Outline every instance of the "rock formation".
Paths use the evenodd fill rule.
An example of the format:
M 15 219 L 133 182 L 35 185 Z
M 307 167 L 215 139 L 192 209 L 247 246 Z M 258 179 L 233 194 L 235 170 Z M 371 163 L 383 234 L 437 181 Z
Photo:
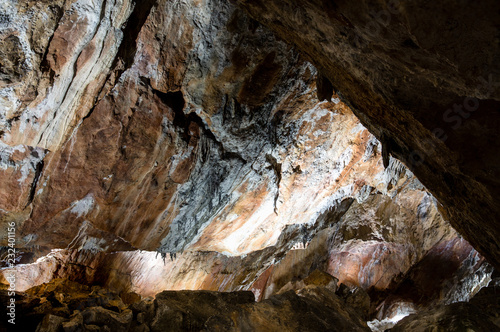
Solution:
M 498 313 L 500 309 L 500 304 L 496 289 L 498 286 L 498 279 L 491 283 L 489 287 L 484 288 L 468 303 L 461 302 L 426 310 L 417 314 L 411 315 L 401 321 L 394 327 L 393 331 L 423 331 L 431 329 L 442 331 L 462 331 L 466 329 L 470 329 L 484 331 L 493 331 L 498 330 L 499 322 Z
M 163 330 L 166 324 L 178 330 L 342 330 L 362 330 L 392 327 L 401 316 L 420 311 L 425 320 L 429 306 L 441 305 L 446 316 L 457 301 L 467 301 L 490 282 L 494 266 L 499 263 L 495 160 L 498 89 L 473 88 L 496 69 L 497 44 L 486 44 L 497 29 L 494 25 L 496 3 L 473 4 L 471 13 L 456 9 L 465 16 L 486 13 L 484 21 L 472 21 L 474 29 L 464 30 L 462 23 L 452 23 L 444 36 L 452 44 L 441 44 L 424 30 L 441 28 L 445 5 L 385 4 L 304 1 L 300 3 L 225 1 L 46 0 L 2 2 L 0 20 L 0 218 L 2 225 L 15 224 L 16 264 L 8 265 L 8 227 L 2 227 L 0 283 L 7 289 L 14 274 L 22 314 L 34 317 L 39 330 Z M 464 102 L 464 108 L 477 107 L 467 119 L 439 118 L 456 101 Z M 465 42 L 485 50 L 486 58 L 458 51 L 457 39 L 463 35 Z M 424 20 L 425 10 L 440 14 Z M 376 35 L 366 27 L 372 23 L 378 26 Z M 383 17 L 370 15 L 372 11 L 390 13 Z
M 136 294 L 128 293 L 122 296 L 96 286 L 91 287 L 60 280 L 55 280 L 48 284 L 31 289 L 28 293 L 20 295 L 18 300 L 20 309 L 25 313 L 27 319 L 19 324 L 25 330 L 50 331 L 178 331 L 227 331 L 250 330 L 254 331 L 291 330 L 314 331 L 332 329 L 336 331 L 370 331 L 365 322 L 361 319 L 357 308 L 348 304 L 333 288 L 311 284 L 296 295 L 293 290 L 256 303 L 252 292 L 166 291 L 157 294 L 155 299 L 147 298 L 142 300 Z
M 500 229 L 497 223 L 500 213 L 500 205 L 496 199 L 500 194 L 497 151 L 500 143 L 497 132 L 500 118 L 498 114 L 500 93 L 500 46 L 498 42 L 500 5 L 497 1 L 446 1 L 442 2 L 386 0 L 377 2 L 368 1 L 356 2 L 340 0 L 332 1 L 258 1 L 236 0 L 255 19 L 269 27 L 282 38 L 299 48 L 342 95 L 362 122 L 382 143 L 387 156 L 391 155 L 404 162 L 443 205 L 442 210 L 454 227 L 496 266 L 500 268 Z

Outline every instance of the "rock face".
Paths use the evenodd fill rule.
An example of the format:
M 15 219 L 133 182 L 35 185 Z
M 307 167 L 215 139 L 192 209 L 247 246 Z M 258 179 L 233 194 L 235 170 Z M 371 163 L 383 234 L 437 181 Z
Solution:
M 432 137 L 425 127 L 433 121 L 417 112 L 434 102 L 438 92 L 409 88 L 416 85 L 425 88 L 431 76 L 443 95 L 435 109 L 453 101 L 455 90 L 464 87 L 457 96 L 468 95 L 463 81 L 432 75 L 437 60 L 425 52 L 431 70 L 403 69 L 414 73 L 408 87 L 397 78 L 403 68 L 396 66 L 383 79 L 370 73 L 390 64 L 385 45 L 369 44 L 361 54 L 353 53 L 340 37 L 338 48 L 327 47 L 335 34 L 356 27 L 342 12 L 348 5 L 314 14 L 326 4 L 303 2 L 309 16 L 319 15 L 304 35 L 296 36 L 299 26 L 278 26 L 274 2 L 250 4 L 242 1 L 241 6 L 276 31 L 278 36 L 228 1 L 61 1 L 36 2 L 7 1 L 0 5 L 6 15 L 0 16 L 0 221 L 16 223 L 16 266 L 1 263 L 0 283 L 7 289 L 9 275 L 16 274 L 16 290 L 28 292 L 25 310 L 38 318 L 40 330 L 80 328 L 122 330 L 163 330 L 166 321 L 174 321 L 177 329 L 238 330 L 316 330 L 339 329 L 366 330 L 367 319 L 392 319 L 405 306 L 415 311 L 468 299 L 488 283 L 493 268 L 448 223 L 448 219 L 477 247 L 476 228 L 487 214 L 495 213 L 494 195 L 495 181 L 485 182 L 493 172 L 477 174 L 479 167 L 468 173 L 470 145 L 452 156 L 451 152 L 472 126 L 496 128 L 493 116 L 471 117 L 458 131 L 446 132 L 450 139 L 426 150 L 425 159 L 418 165 L 408 164 L 408 148 L 421 153 L 420 139 Z M 486 227 L 481 249 L 495 264 L 496 227 Z M 333 23 L 322 40 L 325 54 L 320 52 L 315 42 L 326 26 L 324 14 Z M 295 40 L 321 72 L 280 37 Z M 391 156 L 399 157 L 425 180 L 437 200 L 407 167 Z M 3 259 L 8 253 L 7 228 L 0 228 Z M 401 98 L 410 101 L 421 93 L 426 96 L 407 109 Z M 488 149 L 478 162 L 492 165 Z M 66 288 L 75 294 L 75 299 L 60 298 Z M 282 20 L 286 22 L 291 9 L 285 3 Z M 162 292 L 166 290 L 204 290 L 208 292 Z M 112 292 L 105 304 L 98 292 Z M 304 19 L 300 11 L 292 17 L 297 23 Z M 369 132 L 354 115 L 353 110 L 375 135 Z M 483 138 L 496 144 L 488 130 Z M 157 298 L 138 303 L 138 296 Z M 408 38 L 405 45 L 420 54 Z M 460 221 L 456 209 L 460 201 L 462 209 Z M 254 293 L 220 294 L 213 291 Z M 411 16 L 404 12 L 396 22 Z M 451 195 L 451 187 L 463 192 Z M 394 93 L 393 83 L 402 89 Z
M 0 150 L 0 155 L 2 167 L 0 174 L 3 190 L 0 194 L 0 203 L 4 210 L 11 211 L 21 211 L 29 205 L 35 194 L 36 185 L 43 167 L 43 160 L 46 153 L 43 149 L 20 145 L 12 147 L 2 143 Z
M 55 280 L 50 283 L 30 290 L 18 298 L 18 314 L 25 314 L 25 319 L 17 324 L 16 330 L 23 331 L 115 331 L 238 331 L 246 330 L 257 331 L 316 331 L 320 330 L 337 331 L 370 331 L 355 306 L 350 306 L 332 290 L 312 283 L 296 294 L 292 291 L 271 297 L 268 301 L 255 302 L 252 292 L 168 291 L 157 294 L 156 298 L 138 299 L 126 306 L 121 297 L 114 293 L 95 286 L 91 288 L 67 281 Z M 2 308 L 9 298 L 2 293 Z
M 500 267 L 500 229 L 497 224 L 500 214 L 499 193 L 499 160 L 496 153 L 500 143 L 498 135 L 500 96 L 500 46 L 498 42 L 500 5 L 497 1 L 447 1 L 441 2 L 388 0 L 375 2 L 329 1 L 259 1 L 239 0 L 235 1 L 255 18 L 302 51 L 330 81 L 332 85 L 350 105 L 361 121 L 382 143 L 386 156 L 392 155 L 404 162 L 443 205 L 442 210 L 455 228 L 495 265 Z
M 232 255 L 246 254 L 275 244 L 287 225 L 302 224 L 305 232 L 310 233 L 314 224 L 323 227 L 335 220 L 325 220 L 348 198 L 363 201 L 370 193 L 391 196 L 410 185 L 417 192 L 423 192 L 421 186 L 410 181 L 414 176 L 391 158 L 388 170 L 383 169 L 380 143 L 363 127 L 336 95 L 329 101 L 317 102 L 316 71 L 291 48 L 229 4 L 222 2 L 193 3 L 165 2 L 138 5 L 101 3 L 101 11 L 89 9 L 83 0 L 61 5 L 62 13 L 52 39 L 45 49 L 47 66 L 32 71 L 47 71 L 55 77 L 49 91 L 60 94 L 59 79 L 69 86 L 60 105 L 46 108 L 46 104 L 60 99 L 41 95 L 29 104 L 18 104 L 19 118 L 13 118 L 1 137 L 8 144 L 36 145 L 49 151 L 37 153 L 40 160 L 32 161 L 30 177 L 19 174 L 19 190 L 30 193 L 21 204 L 5 206 L 3 219 L 17 221 L 18 247 L 38 246 L 109 252 L 136 249 L 155 250 L 165 254 L 184 250 L 215 251 Z M 12 3 L 12 24 L 31 15 Z M 122 32 L 114 31 L 128 19 L 125 30 L 137 41 L 122 40 Z M 302 243 L 309 242 L 311 236 L 304 234 Z M 106 39 L 119 38 L 106 47 Z M 6 173 L 13 182 L 17 174 Z M 163 14 L 174 11 L 181 14 L 173 16 Z
M 500 304 L 496 288 L 496 282 L 492 280 L 492 282 L 488 287 L 484 288 L 468 303 L 462 302 L 430 309 L 417 314 L 408 316 L 396 325 L 392 331 L 426 331 L 430 330 L 441 331 L 462 331 L 466 330 L 495 331 L 500 328 L 500 321 L 498 313 L 500 312 Z

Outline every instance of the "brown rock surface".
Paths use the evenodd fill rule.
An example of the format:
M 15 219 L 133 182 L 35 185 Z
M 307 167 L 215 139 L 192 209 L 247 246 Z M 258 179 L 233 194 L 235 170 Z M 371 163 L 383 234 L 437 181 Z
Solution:
M 484 288 L 469 302 L 461 302 L 443 306 L 435 307 L 407 317 L 400 321 L 391 331 L 426 331 L 430 330 L 437 331 L 463 331 L 467 330 L 480 331 L 496 331 L 500 329 L 500 321 L 499 317 L 500 307 L 500 299 L 495 288 L 495 284 Z
M 385 2 L 350 4 L 346 2 L 236 2 L 278 34 L 255 21 L 229 1 L 188 1 L 74 0 L 33 2 L 6 1 L 0 5 L 0 86 L 0 221 L 16 223 L 16 265 L 9 267 L 6 228 L 0 229 L 1 286 L 9 288 L 8 275 L 16 274 L 16 290 L 29 292 L 24 313 L 42 323 L 40 329 L 161 329 L 166 319 L 176 321 L 176 328 L 288 330 L 365 329 L 367 318 L 393 319 L 404 306 L 423 311 L 429 306 L 467 300 L 488 282 L 493 268 L 448 224 L 448 220 L 495 264 L 498 237 L 495 170 L 496 122 L 497 92 L 470 88 L 495 65 L 496 44 L 484 45 L 497 28 L 492 29 L 493 11 L 468 31 L 450 20 L 449 49 L 427 35 L 419 25 L 440 26 L 436 19 L 449 17 L 437 5 L 425 4 L 437 16 L 427 19 L 419 1 L 400 5 L 388 24 L 375 37 L 361 28 L 371 22 L 369 11 L 387 8 Z M 456 129 L 439 117 L 450 104 L 467 96 L 476 97 L 481 107 Z M 457 50 L 456 40 L 461 33 L 471 45 L 483 46 L 491 56 L 471 59 Z M 238 303 L 217 292 L 252 291 L 252 302 Z M 441 124 L 448 138 L 442 143 L 429 132 Z M 319 72 L 286 41 L 296 44 L 318 68 Z M 411 152 L 422 153 L 423 163 L 409 163 Z M 491 3 L 471 4 L 471 12 L 480 13 Z M 435 196 L 394 156 L 407 163 Z M 168 292 L 164 290 L 204 290 L 213 292 Z M 158 297 L 137 303 L 141 295 Z M 229 313 L 215 314 L 222 307 Z
M 57 331 L 61 328 L 66 331 L 84 330 L 111 331 L 133 331 L 137 330 L 166 331 L 239 331 L 243 330 L 274 331 L 295 331 L 299 330 L 310 331 L 324 330 L 335 331 L 369 331 L 365 323 L 358 315 L 355 309 L 348 306 L 330 289 L 318 286 L 308 286 L 297 294 L 290 292 L 272 297 L 262 302 L 255 302 L 252 292 L 166 291 L 157 294 L 155 299 L 145 299 L 126 306 L 112 306 L 118 295 L 98 287 L 88 287 L 67 281 L 55 280 L 50 283 L 30 290 L 18 298 L 17 305 L 18 314 L 26 314 L 25 319 L 18 322 L 14 329 L 21 331 L 33 330 L 36 326 L 38 331 Z M 2 308 L 5 300 L 10 300 L 5 294 L 1 294 Z
M 237 0 L 238 4 L 249 12 L 251 16 L 271 29 L 303 52 L 331 82 L 334 87 L 350 105 L 363 124 L 381 141 L 387 156 L 392 155 L 405 163 L 442 204 L 442 210 L 455 228 L 495 265 L 500 266 L 500 229 L 498 225 L 500 206 L 497 199 L 500 193 L 498 148 L 500 143 L 498 136 L 500 95 L 500 47 L 498 40 L 500 9 L 499 1 L 446 1 L 442 2 L 414 1 L 318 1 L 257 1 Z
M 86 86 L 78 107 L 60 105 L 55 119 L 65 116 L 66 126 L 58 126 L 56 119 L 47 126 L 29 126 L 21 119 L 14 121 L 45 138 L 37 143 L 53 150 L 47 157 L 30 206 L 29 218 L 18 221 L 19 245 L 104 251 L 140 249 L 157 250 L 165 255 L 185 250 L 216 251 L 232 255 L 246 254 L 275 244 L 285 227 L 296 224 L 315 223 L 318 215 L 335 207 L 341 199 L 360 196 L 374 188 L 386 196 L 396 192 L 395 187 L 414 175 L 388 174 L 382 165 L 380 144 L 362 127 L 346 105 L 337 100 L 317 102 L 315 88 L 315 69 L 269 32 L 227 3 L 207 4 L 191 3 L 177 6 L 169 2 L 161 2 L 151 8 L 138 5 L 130 15 L 144 24 L 136 33 L 137 40 L 134 57 L 127 56 L 116 46 L 108 50 L 108 57 L 116 56 L 115 67 L 93 66 L 108 80 Z M 49 65 L 61 79 L 70 59 L 78 70 L 72 84 L 80 82 L 78 73 L 98 50 L 92 44 L 97 35 L 87 32 L 96 18 L 76 2 L 64 11 L 51 43 L 67 43 L 67 48 L 48 46 Z M 5 128 L 4 140 L 10 141 L 19 134 L 28 142 L 30 135 L 13 126 Z M 125 2 L 121 12 L 102 10 L 117 20 L 130 11 Z M 103 25 L 102 38 L 116 25 L 105 16 Z M 81 17 L 77 34 L 68 34 L 75 15 Z M 78 44 L 82 52 L 77 58 L 70 52 Z M 171 10 L 181 11 L 184 15 L 164 17 Z M 27 106 L 22 116 L 35 116 Z M 68 93 L 73 106 L 79 96 Z M 101 47 L 100 55 L 104 58 L 106 49 Z M 53 91 L 59 89 L 54 80 Z M 125 61 L 128 68 L 118 65 Z
M 43 161 L 46 153 L 43 149 L 20 145 L 12 147 L 1 143 L 0 150 L 0 155 L 2 168 L 0 172 L 0 181 L 2 184 L 2 190 L 0 193 L 0 205 L 2 208 L 1 214 L 4 215 L 10 212 L 22 212 L 25 208 L 29 206 L 35 194 L 35 190 L 44 165 Z

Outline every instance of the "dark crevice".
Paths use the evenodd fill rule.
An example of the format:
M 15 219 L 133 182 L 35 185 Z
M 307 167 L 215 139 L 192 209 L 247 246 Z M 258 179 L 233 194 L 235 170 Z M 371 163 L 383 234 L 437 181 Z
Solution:
M 36 191 L 37 185 L 41 176 L 44 166 L 44 160 L 42 159 L 36 166 L 35 172 L 35 176 L 31 186 L 28 201 L 25 207 L 29 206 L 32 202 L 33 202 Z
M 274 171 L 277 178 L 276 184 L 277 188 L 277 191 L 275 195 L 274 204 L 274 210 L 275 214 L 279 214 L 277 212 L 277 202 L 279 198 L 279 194 L 280 192 L 279 190 L 280 184 L 282 177 L 282 167 L 281 163 L 278 163 L 277 159 L 273 156 L 270 154 L 266 154 L 266 159 L 270 164 L 271 166 Z
M 18 115 L 6 120 L 7 125 L 7 128 L 11 129 L 10 128 L 12 127 L 12 123 L 19 121 L 21 117 L 21 115 Z M 4 130 L 0 130 L 0 137 L 4 134 Z
M 285 114 L 284 110 L 278 110 L 273 116 L 268 126 L 268 134 L 269 140 L 275 147 L 279 145 L 279 135 L 278 130 L 279 128 L 283 128 L 284 126 L 283 120 L 285 116 Z
M 231 110 L 230 107 L 231 107 L 228 94 L 225 94 L 223 98 L 224 102 L 224 105 L 222 111 L 222 125 L 226 125 L 224 124 L 228 121 L 231 114 Z
M 105 16 L 106 10 L 107 0 L 104 0 L 101 6 L 101 9 L 99 21 L 100 22 L 98 27 L 96 28 L 96 32 L 97 32 Z
M 95 109 L 96 105 L 97 106 L 95 103 L 94 105 L 89 111 L 82 119 L 81 121 L 82 123 L 85 119 L 89 118 Z
M 165 93 L 155 89 L 151 88 L 154 94 L 158 96 L 162 101 L 163 103 L 171 108 L 174 114 L 173 126 L 180 129 L 180 138 L 188 144 L 190 140 L 189 127 L 191 123 L 196 123 L 202 130 L 204 135 L 209 139 L 216 143 L 223 159 L 237 159 L 246 164 L 246 160 L 238 153 L 226 150 L 223 145 L 206 125 L 200 116 L 193 112 L 188 114 L 184 113 L 185 102 L 183 94 L 181 91 L 174 91 Z M 144 81 L 150 81 L 146 78 L 140 78 Z
M 393 138 L 388 135 L 384 133 L 383 132 L 380 138 L 380 142 L 382 146 L 382 151 L 381 153 L 383 161 L 384 168 L 387 168 L 389 165 L 391 155 L 395 155 L 401 150 L 398 145 L 394 140 Z
M 91 266 L 78 263 L 68 262 L 67 264 L 72 266 L 76 266 L 86 268 L 93 270 L 95 270 L 95 268 L 91 267 Z M 86 249 L 81 249 L 84 250 Z
M 122 72 L 131 67 L 137 50 L 137 43 L 136 43 L 138 36 L 152 9 L 156 5 L 156 0 L 145 0 L 143 1 L 135 1 L 133 11 L 126 23 L 122 31 L 124 37 L 118 50 L 112 68 L 116 68 L 119 61 L 123 61 L 124 65 L 117 77 L 119 77 Z
M 413 49 L 418 49 L 420 48 L 410 37 L 402 42 L 402 46 Z
M 316 81 L 317 89 L 317 96 L 319 101 L 323 101 L 325 100 L 330 101 L 332 98 L 334 89 L 333 85 L 328 78 L 318 73 Z
M 389 166 L 390 156 L 390 151 L 386 142 L 383 142 L 382 145 L 382 154 L 383 164 L 384 168 L 387 168 Z
M 61 19 L 64 13 L 64 9 L 58 6 L 54 6 L 50 9 L 54 12 L 56 12 L 56 24 L 54 28 L 54 33 L 51 34 L 44 53 L 41 59 L 42 59 L 40 63 L 40 70 L 43 72 L 49 72 L 49 75 L 50 85 L 53 85 L 55 73 L 50 66 L 47 59 L 48 54 L 52 40 L 59 26 L 60 22 Z

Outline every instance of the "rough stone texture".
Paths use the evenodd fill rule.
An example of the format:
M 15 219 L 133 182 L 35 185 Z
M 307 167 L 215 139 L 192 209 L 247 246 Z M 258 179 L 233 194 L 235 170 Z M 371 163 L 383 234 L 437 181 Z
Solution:
M 3 20 L 0 35 L 5 44 L 1 49 L 10 52 L 5 58 L 12 64 L 4 67 L 6 71 L 2 76 L 1 91 L 3 112 L 1 125 L 2 139 L 5 143 L 13 145 L 22 144 L 41 147 L 54 151 L 62 144 L 94 105 L 94 101 L 106 79 L 110 66 L 114 60 L 123 37 L 122 26 L 130 16 L 132 10 L 130 1 L 90 1 L 86 0 L 62 1 L 25 1 L 21 2 L 13 1 L 3 2 Z M 14 81 L 9 73 L 14 73 Z
M 39 332 L 58 332 L 61 326 L 64 321 L 64 318 L 59 316 L 49 314 L 47 315 L 46 315 L 42 321 L 38 326 L 36 331 Z
M 240 331 L 244 330 L 261 331 L 316 331 L 320 330 L 337 331 L 369 331 L 363 318 L 363 313 L 369 305 L 369 298 L 359 288 L 351 289 L 343 285 L 335 292 L 328 287 L 320 286 L 328 278 L 320 273 L 315 272 L 306 278 L 308 285 L 294 292 L 289 291 L 260 302 L 255 302 L 252 292 L 167 291 L 157 294 L 156 298 L 137 299 L 128 306 L 120 302 L 117 294 L 98 287 L 89 287 L 77 283 L 61 280 L 55 280 L 48 284 L 17 295 L 17 310 L 25 319 L 19 321 L 16 330 L 58 331 L 59 327 L 66 331 L 118 331 L 185 331 L 189 330 L 204 331 Z M 496 331 L 499 327 L 499 299 L 495 291 L 496 279 L 488 287 L 484 288 L 468 303 L 462 302 L 449 305 L 437 306 L 405 318 L 394 327 L 392 331 L 464 331 L 468 328 L 475 331 Z M 6 293 L 1 293 L 2 313 L 4 301 L 10 300 Z
M 303 288 L 311 282 L 324 286 L 324 282 L 316 281 L 315 272 L 326 271 L 336 276 L 344 283 L 368 291 L 373 300 L 359 316 L 366 317 L 368 313 L 381 320 L 399 315 L 401 307 L 411 306 L 415 311 L 437 304 L 466 300 L 488 281 L 492 268 L 462 239 L 443 223 L 428 195 L 422 192 L 420 202 L 411 199 L 406 202 L 420 207 L 411 211 L 407 205 L 406 217 L 400 220 L 396 214 L 383 215 L 380 210 L 394 209 L 394 203 L 376 205 L 377 209 L 370 208 L 379 217 L 378 222 L 370 225 L 353 222 L 352 217 L 355 213 L 362 221 L 364 217 L 359 211 L 361 204 L 351 202 L 343 209 L 339 207 L 335 214 L 331 210 L 328 218 L 320 218 L 329 228 L 319 222 L 308 231 L 299 226 L 290 226 L 281 236 L 276 245 L 241 257 L 229 257 L 216 252 L 186 252 L 162 258 L 158 253 L 133 251 L 113 253 L 93 253 L 88 250 L 55 252 L 35 264 L 20 266 L 12 271 L 17 272 L 19 290 L 27 289 L 34 284 L 48 281 L 53 277 L 69 278 L 78 282 L 101 285 L 119 292 L 136 292 L 144 296 L 153 296 L 164 290 L 202 289 L 218 291 L 251 290 L 259 301 L 275 295 Z M 342 296 L 350 303 L 363 303 L 363 297 L 359 300 L 348 293 Z M 369 200 L 381 194 L 373 194 L 364 198 Z M 409 236 L 414 236 L 414 242 L 408 242 Z M 304 236 L 310 238 L 303 246 Z M 335 292 L 337 280 L 331 286 Z M 395 197 L 404 196 L 403 191 Z M 4 274 L 13 270 L 5 269 Z
M 0 5 L 6 14 L 0 17 L 1 62 L 0 77 L 0 221 L 16 223 L 17 263 L 30 263 L 2 269 L 0 283 L 7 289 L 7 276 L 16 272 L 16 290 L 23 291 L 61 277 L 89 285 L 100 285 L 121 294 L 153 296 L 165 290 L 251 291 L 260 304 L 238 309 L 235 317 L 219 316 L 183 321 L 183 309 L 159 315 L 158 322 L 169 315 L 180 324 L 229 329 L 242 323 L 253 329 L 265 328 L 262 319 L 271 312 L 270 327 L 279 330 L 284 322 L 292 329 L 326 329 L 326 325 L 350 322 L 362 330 L 369 315 L 382 320 L 397 315 L 402 304 L 420 310 L 432 305 L 467 299 L 488 281 L 492 269 L 478 253 L 448 225 L 449 217 L 466 237 L 474 240 L 474 229 L 493 208 L 494 180 L 483 191 L 478 184 L 495 172 L 476 175 L 480 166 L 469 172 L 469 143 L 456 155 L 449 154 L 472 126 L 496 128 L 494 119 L 473 116 L 442 145 L 426 149 L 424 164 L 412 166 L 437 196 L 439 202 L 395 156 L 406 162 L 408 149 L 420 151 L 416 141 L 430 137 L 420 111 L 433 101 L 437 92 L 424 90 L 434 70 L 441 70 L 432 55 L 424 52 L 435 69 L 424 71 L 394 65 L 384 77 L 381 70 L 392 63 L 384 43 L 394 37 L 385 35 L 353 54 L 348 41 L 333 36 L 339 31 L 357 31 L 346 17 L 364 15 L 365 3 L 359 13 L 341 14 L 346 5 L 316 13 L 323 5 L 305 1 L 312 22 L 304 34 L 295 38 L 298 26 L 276 27 L 274 2 L 270 1 L 267 14 L 260 18 L 286 40 L 292 37 L 299 47 L 312 46 L 306 53 L 320 69 L 320 73 L 284 41 L 227 1 L 77 1 L 9 2 Z M 159 303 L 144 302 L 134 325 L 124 307 L 139 296 L 90 295 L 87 288 L 81 298 L 67 301 L 56 291 L 32 314 L 41 319 L 55 307 L 68 320 L 60 324 L 65 329 L 123 329 L 148 330 Z M 454 99 L 452 91 L 466 84 L 444 70 L 434 80 L 443 94 L 435 110 Z M 309 327 L 310 316 L 300 310 L 311 305 L 319 315 L 327 315 L 320 302 L 341 313 Z M 466 230 L 454 214 L 460 202 L 464 221 L 477 217 Z M 414 24 L 400 21 L 421 15 L 415 10 L 401 13 L 395 25 Z M 327 24 L 329 31 L 322 38 L 325 53 L 319 52 L 315 40 Z M 412 100 L 416 95 L 425 95 L 407 110 L 400 98 Z M 265 4 L 242 5 L 256 16 Z M 355 319 L 341 310 L 344 305 L 356 307 Z M 401 70 L 412 71 L 408 82 L 398 79 Z M 61 322 L 49 317 L 44 324 L 48 330 Z M 478 160 L 489 168 L 489 149 Z M 493 260 L 495 243 L 483 241 Z M 379 140 L 358 121 L 347 103 L 376 136 Z M 484 131 L 490 150 L 497 142 Z M 282 7 L 285 22 L 291 9 L 287 4 Z M 335 297 L 336 280 L 343 284 Z M 461 197 L 448 191 L 455 185 Z M 0 244 L 7 245 L 4 228 Z M 485 228 L 485 234 L 496 234 L 492 228 Z M 304 20 L 300 10 L 293 19 Z M 292 321 L 293 310 L 301 313 Z
M 357 122 L 343 104 L 317 103 L 314 90 L 314 68 L 304 62 L 286 45 L 227 4 L 219 3 L 193 4 L 162 2 L 147 17 L 138 35 L 137 49 L 129 68 L 116 80 L 122 69 L 116 67 L 89 110 L 58 145 L 45 163 L 28 220 L 19 223 L 18 228 L 26 244 L 110 251 L 137 248 L 173 253 L 188 248 L 242 254 L 273 244 L 286 224 L 308 222 L 334 202 L 334 195 L 352 195 L 362 187 L 350 187 L 356 164 L 371 136 Z M 382 171 L 378 158 L 370 158 L 362 168 L 365 172 Z M 59 135 L 48 127 L 41 130 L 46 138 Z M 339 135 L 341 130 L 355 130 L 353 139 Z M 164 12 L 181 11 L 185 16 L 164 17 Z M 13 127 L 4 135 L 6 140 L 18 131 Z M 311 176 L 306 168 L 314 166 L 320 172 Z M 302 197 L 317 196 L 313 205 Z M 123 61 L 119 50 L 116 62 Z M 318 191 L 318 182 L 327 185 Z M 67 57 L 56 55 L 56 62 Z M 76 11 L 67 11 L 65 15 L 73 15 Z M 31 115 L 29 107 L 23 114 Z
M 493 284 L 488 287 L 482 289 L 469 303 L 465 302 L 456 303 L 445 306 L 435 307 L 407 317 L 400 321 L 391 331 L 448 331 L 496 331 L 500 329 L 500 319 L 499 315 L 500 309 L 500 298 L 497 293 L 496 285 Z
M 496 266 L 500 266 L 500 229 L 497 224 L 500 214 L 499 158 L 496 152 L 500 144 L 498 137 L 500 94 L 500 46 L 498 42 L 500 7 L 499 1 L 450 1 L 431 2 L 423 0 L 413 1 L 318 1 L 257 1 L 237 0 L 252 16 L 302 51 L 331 82 L 333 86 L 351 106 L 364 125 L 381 141 L 386 156 L 392 155 L 404 162 L 443 205 L 442 210 L 456 229 Z
M 14 213 L 23 211 L 31 202 L 35 194 L 35 191 L 40 174 L 43 167 L 43 161 L 46 153 L 43 149 L 20 145 L 12 147 L 0 142 L 0 180 L 2 184 L 2 190 L 0 193 L 0 204 L 3 214 L 10 212 Z
M 48 284 L 31 289 L 18 298 L 17 309 L 19 315 L 25 315 L 23 320 L 15 326 L 15 330 L 26 331 L 48 331 L 125 331 L 238 331 L 246 330 L 257 331 L 316 331 L 320 330 L 337 331 L 369 331 L 367 325 L 360 317 L 355 308 L 348 305 L 330 289 L 310 284 L 298 292 L 288 292 L 261 302 L 255 302 L 252 292 L 168 291 L 159 293 L 154 300 L 150 298 L 140 299 L 128 306 L 109 306 L 117 299 L 117 294 L 98 287 L 89 287 L 67 281 L 55 280 Z M 4 301 L 9 299 L 5 294 L 1 294 L 3 314 Z
M 233 255 L 246 254 L 275 244 L 287 225 L 302 224 L 309 233 L 312 225 L 326 225 L 317 218 L 336 208 L 345 198 L 364 197 L 375 190 L 391 198 L 413 175 L 390 158 L 387 172 L 382 165 L 381 146 L 353 116 L 349 108 L 334 95 L 332 101 L 318 102 L 315 89 L 316 81 L 325 89 L 324 80 L 316 80 L 315 69 L 299 57 L 291 48 L 226 2 L 173 2 L 145 3 L 132 8 L 125 2 L 111 8 L 109 2 L 101 5 L 101 24 L 96 23 L 95 13 L 80 1 L 65 5 L 47 50 L 47 65 L 55 74 L 51 91 L 61 90 L 56 78 L 67 81 L 69 87 L 53 121 L 36 127 L 32 121 L 42 121 L 30 105 L 21 106 L 22 116 L 5 129 L 3 139 L 11 144 L 18 136 L 28 144 L 43 146 L 51 151 L 44 160 L 42 172 L 36 183 L 27 221 L 8 213 L 5 220 L 16 220 L 21 246 L 39 246 L 108 252 L 137 249 L 156 250 L 166 254 L 185 250 L 216 251 Z M 71 70 L 88 66 L 106 79 L 81 79 Z M 123 32 L 115 31 L 117 24 L 129 17 L 124 29 L 131 35 L 120 44 Z M 21 124 L 44 139 L 37 141 L 13 124 Z M 114 32 L 120 39 L 107 49 L 105 39 Z M 58 99 L 47 96 L 39 105 Z M 164 15 L 173 11 L 181 14 L 173 16 Z M 57 125 L 59 117 L 67 126 Z M 77 83 L 86 88 L 71 87 Z M 84 25 L 70 29 L 76 23 Z M 417 184 L 414 191 L 422 192 Z

